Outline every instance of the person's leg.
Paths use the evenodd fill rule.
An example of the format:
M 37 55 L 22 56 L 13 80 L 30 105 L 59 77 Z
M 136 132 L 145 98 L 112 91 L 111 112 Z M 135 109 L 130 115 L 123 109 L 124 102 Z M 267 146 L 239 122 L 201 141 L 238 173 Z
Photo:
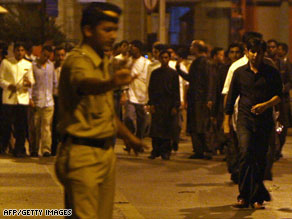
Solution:
M 160 153 L 159 140 L 157 137 L 152 137 L 152 148 L 151 155 L 148 157 L 151 159 L 155 159 L 155 158 L 160 156 L 161 152 Z
M 52 120 L 54 111 L 54 107 L 53 106 L 51 107 L 45 107 L 41 110 L 43 111 L 41 121 L 42 121 L 41 124 L 41 139 L 42 151 L 41 149 L 42 154 L 51 154 L 52 137 L 51 133 L 52 127 Z
M 257 129 L 255 133 L 255 143 L 254 147 L 255 157 L 255 162 L 253 167 L 253 172 L 251 190 L 251 194 L 250 199 L 251 203 L 253 203 L 257 202 L 261 204 L 265 201 L 270 201 L 270 195 L 263 183 L 266 168 L 267 158 L 267 154 L 269 147 L 271 133 L 274 129 L 271 125 L 269 129 L 267 125 L 266 127 L 262 127 Z
M 103 181 L 103 182 L 99 187 L 100 194 L 99 195 L 99 205 L 98 203 L 99 210 L 98 208 L 99 218 L 101 219 L 105 218 L 105 219 L 109 218 L 108 219 L 112 218 L 115 187 L 115 179 L 116 159 L 113 148 L 108 150 L 106 157 L 107 155 L 107 168 L 108 170 L 106 176 Z
M 21 155 L 25 155 L 25 143 L 27 127 L 27 110 L 28 106 L 22 105 L 18 105 L 16 106 L 14 126 L 15 130 L 15 147 L 14 152 L 16 156 Z
M 41 122 L 42 114 L 42 108 L 38 107 L 34 107 L 34 114 L 33 116 L 34 120 L 35 136 L 34 134 L 35 140 L 34 140 L 35 142 L 33 150 L 32 148 L 32 153 L 34 153 L 38 154 L 40 145 L 41 143 L 41 130 L 42 120 Z
M 52 155 L 56 155 L 57 149 L 58 144 L 60 140 L 60 136 L 57 129 L 58 117 L 58 97 L 54 96 L 54 110 L 52 126 Z
M 2 114 L 3 120 L 1 121 L 2 129 L 2 147 L 0 153 L 4 153 L 6 150 L 9 144 L 10 139 L 11 135 L 12 124 L 14 115 L 13 106 L 8 105 L 4 104 L 2 106 Z
M 28 106 L 28 126 L 29 134 L 28 132 L 29 138 L 29 147 L 30 155 L 34 157 L 37 157 L 38 155 L 36 141 L 36 128 L 34 122 L 35 107 Z
M 253 133 L 251 129 L 251 128 L 244 124 L 238 124 L 237 127 L 237 131 L 239 143 L 239 183 L 238 181 L 239 187 L 239 193 L 238 200 L 244 200 L 248 205 L 250 201 L 251 184 L 253 175 L 252 172 L 252 168 L 254 161 L 254 154 L 252 146 L 254 142 L 253 141 Z
M 132 103 L 128 101 L 125 105 L 125 119 L 124 121 L 126 126 L 131 132 L 131 133 L 135 134 L 136 132 L 136 120 L 137 118 L 136 113 L 136 109 L 133 103 Z
M 136 125 L 137 129 L 136 136 L 141 139 L 145 138 L 144 137 L 145 130 L 146 126 L 146 114 L 144 106 L 146 105 L 139 104 L 135 104 L 136 109 L 137 121 L 136 119 L 137 123 L 137 127 Z
M 192 159 L 197 159 L 204 158 L 203 144 L 202 139 L 200 135 L 200 134 L 193 132 L 192 131 L 191 136 L 192 142 L 194 154 L 189 157 Z
M 161 139 L 161 156 L 163 160 L 169 160 L 171 152 L 171 139 Z
M 114 186 L 115 182 L 114 177 L 114 167 L 115 159 L 113 149 L 104 150 L 99 148 L 90 147 L 81 145 L 70 145 L 69 159 L 67 164 L 69 168 L 65 178 L 65 189 L 67 196 L 67 204 L 66 208 L 71 208 L 73 211 L 73 218 L 84 218 L 108 219 L 112 218 Z

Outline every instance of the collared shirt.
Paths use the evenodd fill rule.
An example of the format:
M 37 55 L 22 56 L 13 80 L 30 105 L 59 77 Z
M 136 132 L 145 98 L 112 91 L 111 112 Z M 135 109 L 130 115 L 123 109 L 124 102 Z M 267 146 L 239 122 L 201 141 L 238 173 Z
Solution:
M 279 72 L 274 68 L 267 64 L 262 63 L 258 70 L 258 73 L 254 73 L 250 68 L 249 63 L 237 69 L 234 73 L 230 86 L 228 94 L 225 112 L 226 114 L 230 115 L 233 113 L 234 105 L 236 98 L 240 95 L 239 108 L 239 117 L 244 118 L 253 118 L 256 116 L 251 112 L 251 108 L 257 104 L 265 102 L 271 99 L 272 97 L 277 96 L 282 97 L 282 84 Z M 255 117 L 259 118 L 268 119 L 272 120 L 272 108 L 268 108 L 265 112 Z
M 57 85 L 57 81 L 55 73 L 54 65 L 49 59 L 45 64 L 45 65 L 40 66 L 35 60 L 33 63 L 33 72 L 35 79 L 35 84 L 32 89 L 32 98 L 35 104 L 35 106 L 43 108 L 44 107 L 54 106 L 53 93 L 54 89 Z
M 229 89 L 232 78 L 235 70 L 242 66 L 247 64 L 248 63 L 248 59 L 246 55 L 244 55 L 244 56 L 233 63 L 230 67 L 227 74 L 224 85 L 222 92 L 222 94 L 226 95 L 227 94 L 228 94 Z
M 111 79 L 108 69 L 108 61 L 107 57 L 101 58 L 88 44 L 81 44 L 72 50 L 68 55 L 62 67 L 59 86 L 59 115 L 60 120 L 59 129 L 62 134 L 68 134 L 79 137 L 96 138 L 105 138 L 115 135 L 117 130 L 117 125 L 115 119 L 115 113 L 113 97 L 113 91 L 109 91 L 98 95 L 83 95 L 78 91 L 79 83 L 84 79 L 89 79 L 94 78 L 102 81 Z
M 7 104 L 16 105 L 18 104 L 27 105 L 29 104 L 29 89 L 24 87 L 23 80 L 24 76 L 27 76 L 29 81 L 33 84 L 34 84 L 34 79 L 32 71 L 32 63 L 24 59 L 19 60 L 18 62 L 14 57 L 12 58 L 4 59 L 1 64 L 0 69 L 0 85 L 3 89 L 2 100 L 3 104 Z M 16 93 L 11 91 L 7 89 L 10 84 L 16 85 L 17 89 Z
M 142 56 L 137 59 L 132 61 L 134 62 L 133 63 L 131 71 L 131 75 L 133 76 L 137 76 L 137 77 L 129 86 L 128 92 L 129 100 L 130 102 L 138 104 L 146 104 L 148 100 L 147 89 L 147 79 L 148 67 L 150 63 L 150 61 L 144 57 Z

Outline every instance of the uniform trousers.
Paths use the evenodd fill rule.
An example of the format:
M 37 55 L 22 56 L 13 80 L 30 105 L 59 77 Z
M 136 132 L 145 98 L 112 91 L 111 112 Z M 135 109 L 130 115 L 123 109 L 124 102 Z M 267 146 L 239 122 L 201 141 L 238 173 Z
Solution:
M 57 177 L 63 185 L 65 189 L 65 208 L 72 209 L 74 215 L 70 218 L 95 219 L 112 219 L 115 184 L 116 157 L 113 148 L 105 149 L 95 147 L 72 144 L 69 138 L 66 142 L 62 143 L 58 151 L 56 163 L 55 165 Z

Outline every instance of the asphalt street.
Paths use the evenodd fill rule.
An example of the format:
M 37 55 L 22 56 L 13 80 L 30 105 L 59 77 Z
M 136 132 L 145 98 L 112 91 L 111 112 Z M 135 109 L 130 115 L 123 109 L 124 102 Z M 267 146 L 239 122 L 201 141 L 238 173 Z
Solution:
M 290 135 L 284 148 L 284 157 L 274 165 L 273 171 L 274 181 L 266 181 L 265 184 L 271 193 L 273 200 L 266 204 L 266 210 L 255 210 L 251 209 L 243 210 L 232 209 L 232 206 L 236 201 L 238 187 L 230 181 L 222 155 L 216 156 L 211 160 L 191 160 L 187 158 L 192 152 L 190 138 L 180 144 L 179 151 L 171 156 L 171 160 L 165 161 L 158 158 L 154 160 L 148 160 L 149 150 L 138 156 L 124 152 L 122 148 L 122 141 L 118 140 L 115 150 L 118 158 L 117 163 L 117 181 L 114 211 L 114 219 L 175 219 L 186 218 L 227 219 L 232 218 L 285 219 L 292 218 L 292 138 Z M 54 174 L 54 157 L 44 158 L 14 158 L 9 155 L 0 155 L 0 218 L 7 218 L 3 216 L 4 209 L 63 209 L 63 191 Z M 35 218 L 51 218 L 43 215 Z M 144 141 L 150 146 L 150 139 Z M 34 218 L 32 217 L 15 217 L 11 218 Z

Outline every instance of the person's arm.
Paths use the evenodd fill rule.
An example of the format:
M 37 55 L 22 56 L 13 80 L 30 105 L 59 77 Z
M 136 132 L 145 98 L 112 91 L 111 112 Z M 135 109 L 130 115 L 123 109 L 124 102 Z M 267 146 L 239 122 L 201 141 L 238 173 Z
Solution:
M 184 80 L 189 81 L 190 81 L 190 75 L 182 70 L 180 66 L 180 64 L 182 60 L 178 60 L 176 65 L 176 69 L 178 73 Z
M 144 150 L 142 149 L 148 149 L 148 146 L 141 141 L 142 140 L 138 138 L 131 133 L 123 123 L 119 120 L 117 116 L 115 116 L 116 121 L 117 125 L 118 134 L 124 141 L 126 145 L 134 150 L 135 154 L 137 154 L 142 151 Z
M 273 96 L 271 99 L 265 102 L 257 104 L 256 105 L 252 107 L 251 112 L 257 115 L 261 114 L 262 113 L 267 110 L 267 109 L 276 105 L 281 102 L 281 98 L 278 96 Z
M 62 71 L 70 71 L 70 80 L 72 85 L 78 94 L 83 95 L 97 95 L 102 94 L 115 89 L 121 86 L 130 84 L 135 78 L 131 76 L 129 69 L 120 69 L 115 72 L 112 77 L 106 80 L 101 80 L 95 77 L 91 76 L 97 66 L 93 66 L 93 65 L 91 60 L 83 57 L 77 56 L 79 57 L 72 57 L 68 62 L 63 65 Z M 103 74 L 101 69 L 99 74 Z
M 273 71 L 273 80 L 272 78 L 270 85 L 269 83 L 269 88 L 272 93 L 272 98 L 265 102 L 257 104 L 256 105 L 252 107 L 251 112 L 257 115 L 262 113 L 267 110 L 267 109 L 276 105 L 281 102 L 282 92 L 283 88 L 281 79 L 280 74 L 276 69 L 274 73 Z
M 4 79 L 4 75 L 8 73 L 6 72 L 7 70 L 6 66 L 8 61 L 5 59 L 4 59 L 1 64 L 0 67 L 0 86 L 4 89 L 8 89 L 11 84 L 11 83 Z
M 225 107 L 225 111 L 223 125 L 223 129 L 225 134 L 226 134 L 230 133 L 231 127 L 230 129 L 231 120 L 231 116 L 233 113 L 234 109 L 234 105 L 237 98 L 239 94 L 239 86 L 237 73 L 236 71 L 233 75 L 230 85 L 228 94 L 224 97 Z

